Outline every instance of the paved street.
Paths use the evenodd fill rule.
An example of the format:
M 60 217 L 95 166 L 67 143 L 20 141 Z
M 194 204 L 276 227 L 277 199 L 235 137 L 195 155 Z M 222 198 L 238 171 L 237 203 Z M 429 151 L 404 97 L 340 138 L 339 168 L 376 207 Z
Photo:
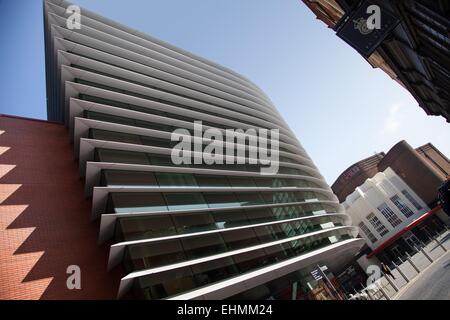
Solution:
M 450 250 L 443 257 L 420 275 L 410 286 L 406 287 L 404 291 L 399 294 L 396 298 L 403 300 L 450 300 Z
M 381 286 L 390 299 L 413 300 L 427 300 L 431 299 L 446 300 L 450 300 L 450 233 L 449 230 L 438 237 L 441 243 L 447 248 L 447 253 L 434 241 L 428 244 L 424 249 L 427 253 L 434 261 L 432 265 L 422 252 L 418 252 L 411 257 L 411 260 L 420 271 L 420 275 L 410 263 L 404 259 L 399 268 L 402 272 L 410 281 L 409 283 L 404 279 L 397 268 L 393 268 L 392 272 L 396 279 L 390 279 L 400 291 L 397 291 L 384 276 L 380 281 Z M 386 298 L 379 291 L 375 295 L 375 299 L 384 299 Z

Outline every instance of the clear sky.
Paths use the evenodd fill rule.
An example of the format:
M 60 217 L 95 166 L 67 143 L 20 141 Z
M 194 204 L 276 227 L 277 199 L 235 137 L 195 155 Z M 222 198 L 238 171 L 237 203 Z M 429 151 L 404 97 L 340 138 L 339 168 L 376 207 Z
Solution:
M 431 117 L 426 115 L 409 93 L 380 70 L 374 69 L 358 54 L 315 17 L 300 0 L 79 0 L 74 3 L 126 25 L 149 34 L 230 68 L 252 80 L 267 93 L 295 133 L 330 185 L 341 172 L 353 163 L 380 151 L 386 151 L 403 138 L 415 148 L 430 141 L 448 157 L 450 156 L 450 125 L 441 117 Z M 11 114 L 46 119 L 42 0 L 0 0 L 0 89 L 0 113 Z

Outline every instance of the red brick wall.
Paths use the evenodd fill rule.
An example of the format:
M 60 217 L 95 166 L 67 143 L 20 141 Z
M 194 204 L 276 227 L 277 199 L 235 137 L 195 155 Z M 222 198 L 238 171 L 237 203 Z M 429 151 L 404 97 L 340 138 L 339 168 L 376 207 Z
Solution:
M 84 181 L 79 177 L 78 166 L 73 157 L 73 147 L 69 142 L 67 129 L 63 125 L 52 123 L 4 116 L 0 116 L 0 299 L 115 299 L 120 279 L 124 272 L 119 268 L 106 272 L 109 245 L 97 246 L 98 222 L 90 222 L 91 200 L 84 197 Z M 69 265 L 78 265 L 81 269 L 81 290 L 68 290 L 66 284 L 67 277 L 66 270 Z

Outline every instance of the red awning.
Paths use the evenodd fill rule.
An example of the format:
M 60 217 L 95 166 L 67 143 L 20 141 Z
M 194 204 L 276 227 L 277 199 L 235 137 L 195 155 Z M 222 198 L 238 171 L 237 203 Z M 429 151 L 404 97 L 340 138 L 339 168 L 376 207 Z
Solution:
M 412 229 L 437 212 L 441 207 L 442 206 L 438 205 L 426 213 L 421 216 L 417 219 L 413 221 L 408 225 L 383 243 L 367 255 L 367 259 L 379 253 L 397 240 L 404 234 Z

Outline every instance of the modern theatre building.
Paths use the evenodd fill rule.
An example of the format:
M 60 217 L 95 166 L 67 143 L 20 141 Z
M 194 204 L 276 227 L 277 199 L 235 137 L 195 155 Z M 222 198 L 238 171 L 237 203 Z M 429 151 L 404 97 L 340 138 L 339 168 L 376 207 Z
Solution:
M 352 226 L 342 206 L 290 129 L 265 94 L 250 81 L 230 70 L 178 48 L 82 9 L 79 28 L 68 29 L 66 8 L 71 4 L 64 1 L 46 0 L 44 5 L 48 119 L 65 125 L 68 135 L 84 186 L 84 195 L 92 204 L 91 225 L 98 228 L 98 244 L 94 242 L 89 245 L 107 248 L 109 257 L 103 260 L 105 273 L 123 268 L 115 293 L 119 297 L 133 297 L 143 299 L 303 299 L 320 282 L 310 274 L 318 265 L 327 267 L 330 273 L 343 264 L 362 246 L 363 240 L 356 237 L 358 230 Z M 220 129 L 279 129 L 279 171 L 274 175 L 260 175 L 261 165 L 246 157 L 246 163 L 208 165 L 204 163 L 176 165 L 171 160 L 171 152 L 176 142 L 171 140 L 171 133 L 180 127 L 193 134 L 195 121 L 202 121 L 203 129 L 213 128 Z M 234 148 L 250 148 L 237 142 Z M 72 261 L 78 263 L 75 251 Z

